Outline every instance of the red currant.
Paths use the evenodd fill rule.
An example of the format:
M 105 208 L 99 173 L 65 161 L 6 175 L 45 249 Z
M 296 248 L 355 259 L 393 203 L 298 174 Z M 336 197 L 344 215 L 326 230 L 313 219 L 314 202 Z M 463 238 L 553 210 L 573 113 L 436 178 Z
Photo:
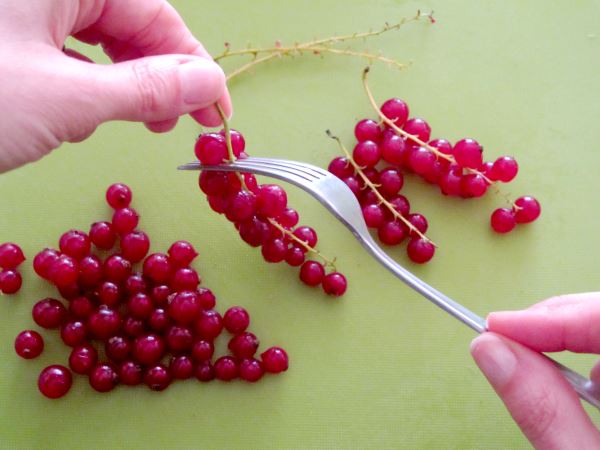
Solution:
M 89 382 L 92 388 L 101 393 L 110 391 L 116 387 L 119 382 L 119 378 L 117 373 L 113 367 L 110 364 L 102 363 L 97 365 L 89 372 Z
M 61 337 L 66 346 L 74 347 L 84 343 L 87 337 L 87 328 L 85 324 L 81 321 L 77 320 L 73 320 L 63 324 L 61 328 Z
M 233 379 L 238 377 L 238 367 L 236 362 L 234 358 L 228 356 L 224 356 L 217 359 L 214 365 L 215 377 L 220 380 L 225 381 L 229 381 Z
M 384 222 L 378 229 L 378 235 L 379 239 L 383 244 L 392 246 L 398 244 L 403 241 L 406 236 L 406 232 L 403 226 L 398 222 L 394 220 Z
M 79 273 L 79 265 L 77 261 L 71 257 L 66 255 L 61 255 L 53 261 L 49 268 L 48 274 L 50 281 L 58 287 L 68 286 L 77 282 Z
M 242 134 L 238 131 L 234 129 L 230 129 L 230 136 L 232 148 L 233 152 L 236 157 L 240 157 L 241 153 L 244 152 L 245 146 L 245 140 Z M 219 134 L 225 137 L 225 129 L 219 131 Z
M 225 313 L 223 317 L 223 325 L 229 332 L 233 334 L 237 334 L 241 333 L 245 331 L 249 325 L 250 319 L 248 312 L 242 307 L 238 306 L 235 306 L 228 309 Z
M 354 133 L 356 138 L 359 142 L 370 140 L 371 141 L 377 142 L 381 139 L 382 131 L 378 123 L 371 119 L 363 119 L 357 123 L 354 129 Z
M 0 245 L 0 268 L 13 270 L 21 264 L 25 259 L 22 249 L 16 244 L 7 242 Z
M 285 257 L 285 261 L 291 266 L 299 266 L 304 263 L 305 259 L 305 249 L 295 245 L 293 245 L 287 249 Z
M 203 340 L 198 340 L 193 344 L 191 352 L 193 359 L 197 362 L 207 361 L 211 359 L 214 353 L 214 346 L 211 341 Z
M 165 349 L 165 344 L 163 338 L 155 334 L 146 334 L 136 338 L 133 345 L 133 351 L 132 351 L 134 359 L 141 364 L 146 365 L 150 365 L 158 363 L 164 355 Z
M 372 141 L 364 141 L 358 143 L 354 148 L 352 156 L 354 161 L 361 167 L 373 167 L 380 161 L 381 157 L 381 151 L 379 148 L 378 144 Z
M 421 264 L 428 262 L 434 256 L 435 250 L 434 245 L 430 242 L 422 238 L 415 237 L 411 239 L 407 247 L 407 252 L 409 257 L 412 261 L 416 263 Z
M 185 267 L 189 266 L 192 262 L 198 255 L 197 251 L 195 249 L 192 244 L 184 240 L 180 240 L 173 243 L 170 247 L 168 251 L 169 261 L 175 268 Z
M 192 330 L 187 327 L 178 325 L 174 325 L 169 327 L 165 335 L 165 339 L 167 346 L 172 353 L 176 354 L 188 351 L 191 349 L 194 342 L 194 336 Z
M 282 214 L 287 205 L 287 196 L 285 190 L 279 186 L 274 184 L 265 184 L 260 186 L 257 195 L 257 209 L 260 214 L 266 217 L 276 217 Z
M 103 276 L 103 266 L 99 258 L 93 255 L 89 255 L 82 258 L 79 263 L 80 272 L 78 281 L 82 288 L 93 289 L 101 283 Z
M 492 214 L 490 220 L 490 224 L 494 231 L 498 233 L 507 233 L 513 230 L 516 226 L 515 213 L 511 209 L 505 208 L 497 208 Z
M 262 254 L 265 261 L 272 263 L 276 263 L 280 262 L 284 260 L 287 252 L 288 246 L 283 239 L 277 238 L 271 238 L 266 241 L 262 246 Z
M 175 295 L 168 305 L 168 311 L 169 315 L 176 323 L 184 325 L 189 324 L 193 322 L 200 317 L 202 311 L 202 307 L 199 300 L 197 291 L 181 291 Z
M 330 163 L 327 170 L 339 178 L 343 179 L 343 178 L 354 175 L 354 169 L 346 157 L 335 157 Z
M 381 205 L 375 204 L 367 204 L 362 209 L 362 213 L 366 223 L 368 227 L 373 228 L 378 228 L 382 224 L 385 219 L 385 214 L 383 209 Z
M 322 285 L 324 292 L 329 295 L 336 296 L 340 296 L 344 294 L 347 288 L 347 281 L 344 275 L 338 272 L 333 272 L 328 274 L 323 278 Z
M 469 138 L 459 140 L 454 146 L 453 152 L 456 162 L 459 166 L 476 169 L 482 165 L 482 154 L 483 150 L 480 144 L 476 141 Z
M 59 258 L 60 254 L 55 249 L 46 248 L 41 251 L 34 257 L 33 266 L 35 271 L 40 277 L 45 279 L 49 279 L 50 268 L 54 262 Z
M 69 358 L 69 366 L 74 373 L 81 374 L 88 374 L 96 365 L 98 357 L 96 349 L 91 344 L 84 344 L 72 349 Z
M 143 275 L 151 279 L 154 283 L 161 284 L 168 282 L 170 280 L 172 269 L 168 256 L 161 253 L 155 253 L 148 256 L 143 263 Z
M 385 132 L 380 147 L 381 147 L 382 157 L 388 163 L 399 166 L 405 164 L 407 158 L 408 148 L 405 139 L 392 132 Z
M 261 357 L 263 365 L 265 371 L 271 373 L 279 373 L 287 370 L 289 365 L 289 361 L 287 353 L 282 348 L 276 347 L 271 347 L 262 353 Z
M 122 384 L 131 386 L 135 385 L 139 385 L 142 381 L 142 367 L 134 361 L 125 361 L 120 364 L 118 371 L 119 379 Z
M 390 167 L 385 169 L 380 172 L 379 181 L 379 190 L 383 196 L 390 197 L 397 195 L 402 188 L 404 183 L 404 179 L 402 174 L 399 170 Z
M 74 316 L 80 319 L 87 319 L 93 312 L 95 308 L 93 302 L 88 298 L 84 296 L 80 296 L 75 298 L 69 302 L 69 312 Z
M 252 333 L 248 332 L 243 332 L 233 337 L 229 342 L 228 347 L 231 352 L 235 356 L 239 358 L 249 358 L 253 356 L 256 352 L 259 345 L 259 341 L 256 336 Z
M 425 234 L 428 228 L 428 223 L 426 217 L 418 213 L 408 214 L 407 219 L 420 233 Z M 410 230 L 409 235 L 411 237 L 416 237 L 417 233 L 413 230 Z
M 59 247 L 61 252 L 78 260 L 82 259 L 84 256 L 88 255 L 91 249 L 91 242 L 89 236 L 82 231 L 76 230 L 71 230 L 61 235 L 59 242 Z
M 0 272 L 0 292 L 9 295 L 14 294 L 19 291 L 22 285 L 22 278 L 19 272 L 12 270 L 4 270 Z
M 515 201 L 513 210 L 514 210 L 516 222 L 519 223 L 529 223 L 534 221 L 540 216 L 541 212 L 541 207 L 538 201 L 534 197 L 528 196 L 524 196 L 519 198 Z
M 380 109 L 384 116 L 393 122 L 397 127 L 401 127 L 406 121 L 408 117 L 409 113 L 409 109 L 407 104 L 402 100 L 397 98 L 393 98 L 388 100 L 383 103 Z
M 122 329 L 125 334 L 130 337 L 137 337 L 142 335 L 146 330 L 145 323 L 140 319 L 135 318 L 130 315 L 123 320 L 123 324 Z
M 264 371 L 262 363 L 254 358 L 248 359 L 241 359 L 239 366 L 239 375 L 240 379 L 250 382 L 255 382 L 259 380 L 264 375 Z
M 196 321 L 194 325 L 195 331 L 200 338 L 211 341 L 221 333 L 223 326 L 222 319 L 219 313 L 214 310 L 203 310 L 200 316 Z
M 21 357 L 25 359 L 31 359 L 35 358 L 41 354 L 44 348 L 44 342 L 42 336 L 38 332 L 31 330 L 24 330 L 19 333 L 15 339 L 14 346 L 16 353 Z
M 198 297 L 201 307 L 206 310 L 213 309 L 216 303 L 216 298 L 210 289 L 204 288 L 200 288 L 196 291 L 198 292 Z
M 122 336 L 117 335 L 110 338 L 106 341 L 105 346 L 105 352 L 107 357 L 111 360 L 115 362 L 120 362 L 124 361 L 128 359 L 130 355 L 132 347 L 131 341 L 126 338 Z
M 50 365 L 41 371 L 38 381 L 38 387 L 41 393 L 48 398 L 55 399 L 63 396 L 70 390 L 72 383 L 72 375 L 68 368 L 61 365 Z
M 484 177 L 479 174 L 467 174 L 462 177 L 461 182 L 461 195 L 466 198 L 475 197 L 480 197 L 484 195 L 487 190 L 488 184 Z
M 154 306 L 151 299 L 146 293 L 140 292 L 130 297 L 127 303 L 128 312 L 132 317 L 140 319 L 148 319 L 154 310 Z
M 89 318 L 87 324 L 89 330 L 94 337 L 101 340 L 104 340 L 118 333 L 122 324 L 121 318 L 117 312 L 105 306 L 100 306 Z
M 170 285 L 172 290 L 176 292 L 184 291 L 186 290 L 191 291 L 196 289 L 200 283 L 200 279 L 197 272 L 193 269 L 188 267 L 184 268 L 177 269 L 173 275 Z
M 123 208 L 128 207 L 131 202 L 132 198 L 132 193 L 130 188 L 126 185 L 122 183 L 116 183 L 108 187 L 106 194 L 106 199 L 108 204 L 114 209 L 119 209 Z
M 121 239 L 121 251 L 124 258 L 134 263 L 141 261 L 147 254 L 150 247 L 150 241 L 148 235 L 142 231 L 133 231 L 124 235 Z
M 515 159 L 508 156 L 504 156 L 497 159 L 493 164 L 491 171 L 491 175 L 493 179 L 503 182 L 509 182 L 513 180 L 516 176 L 518 172 L 518 165 Z
M 263 245 L 269 237 L 270 233 L 268 223 L 256 217 L 252 217 L 251 219 L 241 223 L 239 229 L 240 237 L 248 244 L 253 247 L 257 247 Z
M 50 298 L 46 298 L 37 302 L 32 309 L 32 314 L 34 322 L 41 327 L 44 328 L 50 329 L 59 327 L 67 316 L 67 311 L 64 305 L 58 300 Z
M 409 134 L 419 139 L 423 142 L 429 141 L 431 130 L 429 124 L 424 120 L 420 118 L 412 118 L 407 120 L 402 129 Z
M 107 222 L 97 222 L 92 224 L 90 228 L 89 235 L 91 241 L 96 247 L 100 249 L 109 250 L 113 248 L 116 241 L 117 235 L 113 229 L 111 223 Z
M 139 220 L 139 216 L 136 210 L 132 208 L 122 208 L 115 211 L 112 218 L 112 227 L 114 231 L 120 235 L 126 234 L 132 231 L 137 227 Z
M 315 286 L 319 285 L 322 281 L 325 274 L 324 266 L 320 263 L 312 260 L 308 260 L 301 267 L 300 274 L 300 278 L 303 283 L 309 286 Z
M 194 365 L 191 358 L 186 355 L 180 355 L 172 358 L 169 365 L 169 371 L 173 379 L 187 379 L 191 378 L 194 372 Z
M 197 379 L 202 382 L 207 382 L 213 380 L 215 377 L 215 371 L 213 366 L 210 361 L 202 361 L 197 365 L 195 369 L 194 374 Z
M 195 152 L 196 156 L 203 164 L 210 165 L 214 165 L 221 164 L 223 161 L 228 159 L 228 151 L 225 137 L 223 135 L 215 133 L 205 133 L 200 135 L 195 145 Z

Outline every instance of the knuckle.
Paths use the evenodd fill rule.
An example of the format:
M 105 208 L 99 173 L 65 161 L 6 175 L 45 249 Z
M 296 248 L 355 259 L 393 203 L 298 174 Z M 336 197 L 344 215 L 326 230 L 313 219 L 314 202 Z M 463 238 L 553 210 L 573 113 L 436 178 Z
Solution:
M 553 426 L 557 418 L 557 413 L 559 407 L 556 396 L 552 391 L 539 385 L 535 390 L 529 392 L 519 398 L 515 403 L 513 410 L 513 417 L 519 426 L 530 439 L 535 441 L 540 439 L 552 431 L 554 427 Z

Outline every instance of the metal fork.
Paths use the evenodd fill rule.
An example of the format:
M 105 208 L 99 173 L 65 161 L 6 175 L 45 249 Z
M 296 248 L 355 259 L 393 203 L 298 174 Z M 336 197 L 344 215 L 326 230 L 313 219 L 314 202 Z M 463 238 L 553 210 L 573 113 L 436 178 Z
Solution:
M 178 167 L 179 170 L 201 170 L 247 172 L 274 178 L 296 185 L 310 194 L 321 203 L 349 229 L 367 251 L 380 263 L 398 278 L 437 306 L 479 333 L 485 332 L 487 328 L 486 320 L 432 287 L 400 265 L 385 253 L 373 239 L 364 221 L 359 203 L 354 195 L 345 183 L 324 169 L 305 163 L 280 159 L 250 157 L 245 159 L 239 159 L 234 162 L 220 165 L 203 165 L 198 162 L 189 163 Z M 600 409 L 600 390 L 590 380 L 552 359 L 543 355 L 555 365 L 581 398 Z

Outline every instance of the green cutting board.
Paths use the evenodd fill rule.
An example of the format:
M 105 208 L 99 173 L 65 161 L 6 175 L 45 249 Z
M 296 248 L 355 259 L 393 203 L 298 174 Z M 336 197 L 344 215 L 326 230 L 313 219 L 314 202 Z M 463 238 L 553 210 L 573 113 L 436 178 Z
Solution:
M 131 122 L 102 125 L 90 140 L 65 146 L 39 162 L 0 176 L 0 241 L 18 241 L 30 259 L 23 269 L 25 286 L 17 296 L 0 298 L 0 447 L 24 449 L 189 448 L 271 449 L 346 448 L 493 449 L 528 448 L 528 444 L 471 360 L 468 349 L 473 332 L 428 303 L 374 263 L 342 226 L 308 195 L 290 186 L 289 200 L 319 232 L 321 251 L 338 259 L 338 268 L 349 277 L 349 290 L 343 298 L 332 299 L 297 282 L 295 268 L 264 263 L 258 251 L 243 244 L 227 221 L 211 212 L 198 189 L 195 173 L 175 171 L 177 165 L 194 159 L 192 149 L 199 127 L 186 117 L 171 134 L 156 135 Z M 422 267 L 408 264 L 402 247 L 390 252 L 429 283 L 483 315 L 492 310 L 522 308 L 551 295 L 597 289 L 600 210 L 598 205 L 600 54 L 599 1 L 437 1 L 416 2 L 387 0 L 235 1 L 206 2 L 180 0 L 172 2 L 211 53 L 220 53 L 226 40 L 236 47 L 298 41 L 376 28 L 421 10 L 435 10 L 436 24 L 417 23 L 355 47 L 376 51 L 413 65 L 404 72 L 375 64 L 369 81 L 379 101 L 395 95 L 406 100 L 414 114 L 428 119 L 434 135 L 454 140 L 468 135 L 481 141 L 489 160 L 506 153 L 517 157 L 521 170 L 517 179 L 504 189 L 513 195 L 537 195 L 544 210 L 539 221 L 505 236 L 492 234 L 487 223 L 492 210 L 503 203 L 497 195 L 469 201 L 442 197 L 437 190 L 409 175 L 405 191 L 415 209 L 430 219 L 430 235 L 440 246 L 432 263 Z M 68 353 L 56 333 L 44 332 L 47 349 L 39 359 L 27 361 L 15 357 L 13 339 L 20 329 L 32 327 L 31 306 L 38 299 L 54 292 L 31 271 L 31 257 L 43 246 L 55 246 L 59 235 L 69 228 L 87 229 L 91 222 L 110 217 L 103 199 L 104 189 L 115 180 L 128 183 L 134 190 L 134 205 L 142 214 L 141 227 L 151 235 L 153 251 L 163 251 L 175 239 L 189 239 L 201 250 L 197 266 L 205 284 L 217 293 L 219 310 L 238 303 L 251 311 L 252 327 L 264 346 L 281 345 L 291 354 L 290 370 L 281 376 L 267 376 L 259 384 L 179 382 L 160 394 L 144 388 L 119 388 L 107 395 L 94 392 L 83 377 L 77 377 L 69 395 L 55 402 L 40 396 L 36 384 L 39 371 L 50 363 L 66 363 Z M 343 57 L 307 57 L 272 62 L 236 79 L 230 86 L 235 109 L 232 125 L 244 133 L 250 155 L 292 158 L 323 166 L 339 152 L 323 131 L 330 128 L 352 146 L 355 120 L 374 116 L 361 89 L 360 73 L 366 62 Z M 593 358 L 561 354 L 559 359 L 586 373 Z M 101 62 L 100 50 L 76 46 Z

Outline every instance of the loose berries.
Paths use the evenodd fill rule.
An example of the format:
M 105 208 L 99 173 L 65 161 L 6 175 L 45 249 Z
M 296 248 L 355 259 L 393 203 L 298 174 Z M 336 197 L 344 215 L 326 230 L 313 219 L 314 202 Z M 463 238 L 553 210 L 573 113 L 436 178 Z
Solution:
M 492 213 L 491 220 L 491 228 L 498 233 L 507 233 L 511 231 L 515 228 L 516 224 L 515 216 L 514 212 L 510 209 L 504 208 L 499 208 Z
M 20 289 L 22 285 L 22 278 L 19 272 L 15 270 L 4 270 L 0 272 L 0 291 L 1 293 L 9 295 L 17 293 Z
M 259 342 L 257 338 L 253 333 L 248 332 L 244 332 L 233 337 L 229 342 L 228 347 L 231 352 L 235 356 L 239 358 L 249 358 L 253 356 L 256 352 L 259 346 Z
M 126 208 L 117 209 L 114 213 L 112 219 L 112 227 L 117 234 L 123 235 L 132 231 L 137 227 L 139 220 L 139 214 L 133 209 L 128 207 Z
M 48 280 L 49 278 L 50 268 L 54 261 L 58 259 L 60 255 L 55 249 L 46 248 L 38 253 L 34 258 L 33 265 L 35 271 L 40 277 Z
M 215 377 L 222 381 L 230 381 L 238 376 L 238 372 L 239 373 L 237 364 L 234 358 L 228 356 L 224 356 L 216 360 L 214 364 Z
M 113 390 L 117 385 L 119 381 L 118 374 L 112 366 L 106 363 L 102 363 L 95 366 L 89 374 L 89 383 L 94 390 L 103 393 Z
M 92 243 L 99 249 L 108 250 L 112 249 L 115 244 L 117 237 L 117 235 L 112 226 L 110 222 L 95 222 L 90 226 L 89 236 Z
M 412 238 L 407 247 L 407 252 L 409 257 L 412 261 L 416 263 L 421 264 L 428 262 L 433 257 L 435 252 L 435 248 L 432 243 L 421 238 Z
M 168 251 L 169 261 L 175 268 L 185 267 L 189 266 L 192 262 L 198 255 L 192 244 L 186 241 L 177 241 L 171 245 Z
M 72 376 L 70 370 L 61 365 L 52 365 L 45 368 L 40 374 L 38 381 L 38 388 L 43 395 L 49 398 L 54 399 L 62 397 L 70 390 L 72 383 Z
M 458 141 L 453 148 L 453 154 L 457 162 L 460 166 L 475 169 L 481 166 L 482 162 L 482 154 L 483 150 L 479 143 L 473 139 L 467 138 Z
M 237 334 L 241 333 L 245 331 L 249 325 L 250 319 L 248 312 L 244 308 L 237 306 L 228 309 L 225 313 L 223 317 L 223 325 L 229 332 L 233 334 Z
M 67 315 L 67 311 L 64 305 L 58 300 L 50 298 L 46 298 L 37 302 L 33 307 L 32 314 L 35 323 L 41 327 L 49 329 L 56 328 L 60 326 Z
M 300 278 L 302 282 L 309 286 L 315 286 L 320 285 L 325 275 L 325 271 L 323 265 L 315 261 L 309 260 L 311 261 L 307 261 L 302 265 L 300 273 Z
M 242 380 L 250 382 L 255 382 L 259 380 L 264 375 L 264 371 L 263 366 L 261 362 L 257 360 L 252 358 L 253 359 L 241 359 L 239 366 L 239 376 Z
M 143 274 L 155 283 L 159 284 L 168 282 L 170 280 L 172 269 L 167 255 L 160 253 L 156 253 L 148 256 L 145 260 L 143 266 Z
M 5 269 L 9 269 L 13 270 L 17 268 L 25 259 L 24 254 L 20 247 L 16 244 L 7 242 L 0 245 L 0 268 Z
M 91 241 L 88 235 L 81 231 L 77 230 L 70 230 L 62 235 L 59 242 L 59 247 L 61 252 L 78 260 L 83 258 L 90 253 L 91 245 Z
M 49 268 L 48 273 L 49 279 L 59 288 L 71 285 L 77 282 L 79 274 L 79 265 L 75 259 L 67 255 L 61 255 L 53 261 Z
M 328 274 L 323 278 L 322 285 L 324 292 L 329 295 L 338 297 L 344 294 L 347 288 L 347 281 L 343 274 L 337 272 L 333 272 Z
M 106 199 L 108 204 L 114 209 L 121 209 L 129 206 L 131 202 L 132 198 L 132 194 L 131 190 L 127 185 L 120 183 L 116 183 L 108 187 L 106 194 Z
M 513 209 L 515 214 L 515 219 L 517 223 L 529 223 L 534 221 L 540 216 L 541 212 L 541 207 L 538 201 L 534 197 L 528 196 L 524 196 L 519 198 L 515 201 Z
M 276 347 L 271 347 L 261 354 L 261 357 L 264 369 L 266 372 L 275 373 L 279 373 L 287 370 L 289 365 L 288 356 L 286 352 L 282 348 Z
M 159 336 L 155 334 L 146 334 L 148 335 L 141 336 L 135 339 L 133 347 L 133 358 L 139 363 L 145 365 L 150 365 L 158 363 L 164 354 L 165 346 L 163 339 Z
M 35 358 L 41 354 L 44 348 L 44 342 L 42 336 L 34 330 L 26 330 L 19 333 L 16 338 L 14 345 L 16 353 L 24 359 L 31 359 Z
M 150 240 L 146 233 L 142 231 L 133 231 L 124 235 L 121 239 L 121 248 L 122 256 L 127 260 L 133 263 L 143 260 L 147 254 L 150 247 Z
M 509 182 L 513 180 L 516 176 L 518 172 L 518 165 L 515 159 L 508 156 L 504 156 L 499 158 L 494 162 L 490 171 L 490 174 L 493 179 L 503 182 Z
M 171 374 L 170 374 L 168 369 L 164 366 L 159 364 L 148 368 L 144 373 L 143 379 L 145 384 L 152 390 L 157 391 L 162 391 L 168 387 L 172 380 Z
M 73 348 L 69 357 L 69 366 L 74 373 L 81 374 L 87 374 L 96 366 L 98 357 L 96 349 L 91 344 L 83 344 L 83 345 Z

